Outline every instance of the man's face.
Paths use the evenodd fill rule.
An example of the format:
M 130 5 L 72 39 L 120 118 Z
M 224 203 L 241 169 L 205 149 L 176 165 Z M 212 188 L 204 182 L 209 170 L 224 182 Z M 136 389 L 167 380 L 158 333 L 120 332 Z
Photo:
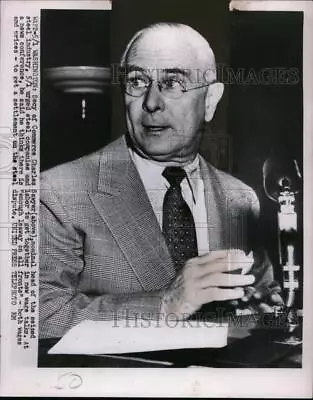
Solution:
M 172 35 L 166 35 L 162 38 L 162 32 L 150 32 L 139 39 L 130 51 L 127 60 L 127 65 L 131 70 L 127 75 L 136 85 L 151 79 L 152 83 L 141 97 L 133 97 L 125 92 L 126 117 L 128 132 L 137 151 L 146 158 L 174 164 L 183 164 L 193 159 L 198 150 L 205 113 L 205 101 L 207 89 L 206 87 L 189 91 L 181 94 L 180 98 L 168 98 L 159 90 L 157 81 L 163 81 L 165 85 L 178 85 L 183 84 L 186 88 L 199 86 L 204 83 L 199 80 L 199 72 L 200 66 L 197 60 L 197 54 L 185 42 L 181 35 L 174 31 Z

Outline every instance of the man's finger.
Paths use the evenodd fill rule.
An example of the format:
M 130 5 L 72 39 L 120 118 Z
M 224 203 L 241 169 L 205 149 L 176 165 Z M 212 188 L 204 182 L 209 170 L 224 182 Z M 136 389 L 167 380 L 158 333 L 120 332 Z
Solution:
M 255 277 L 252 275 L 239 275 L 235 274 L 215 273 L 209 273 L 205 277 L 199 278 L 200 288 L 207 288 L 211 286 L 233 287 L 251 285 L 255 281 Z
M 258 300 L 259 300 L 267 296 L 271 296 L 275 294 L 277 294 L 282 291 L 281 290 L 279 286 L 273 286 L 267 287 L 263 286 L 261 287 L 257 287 L 255 292 L 253 295 L 254 298 Z
M 239 269 L 241 270 L 244 266 L 244 263 L 234 262 L 230 263 L 224 258 L 220 258 L 222 259 L 218 259 L 213 262 L 209 262 L 201 264 L 196 266 L 197 271 L 195 276 L 199 277 L 204 276 L 211 273 L 226 272 L 230 273 Z
M 270 292 L 272 292 L 281 293 L 281 287 L 275 280 L 269 287 Z
M 197 257 L 197 261 L 198 265 L 202 265 L 212 261 L 225 258 L 228 256 L 229 250 L 217 250 L 215 251 L 211 251 L 208 253 Z
M 271 313 L 273 312 L 273 308 L 267 304 L 262 302 L 263 303 L 258 304 L 257 309 L 258 307 L 259 311 L 260 311 L 264 313 Z
M 243 298 L 242 299 L 243 302 L 248 302 L 256 291 L 256 289 L 252 286 L 247 286 L 249 287 L 245 287 L 244 290 L 245 294 Z
M 271 295 L 270 298 L 273 304 L 274 303 L 276 305 L 284 305 L 284 302 L 282 298 L 278 293 L 275 293 Z
M 202 305 L 203 304 L 208 303 L 214 301 L 221 301 L 239 299 L 244 295 L 244 292 L 242 288 L 229 289 L 213 288 L 209 288 L 202 290 L 199 294 L 199 299 Z
M 250 253 L 247 257 L 244 251 L 239 249 L 229 249 L 227 250 L 217 250 L 211 251 L 208 253 L 197 257 L 198 263 L 200 265 L 204 264 L 211 261 L 217 260 L 222 258 L 226 258 L 229 262 L 241 260 L 243 259 L 246 263 L 247 262 L 251 260 L 251 255 Z

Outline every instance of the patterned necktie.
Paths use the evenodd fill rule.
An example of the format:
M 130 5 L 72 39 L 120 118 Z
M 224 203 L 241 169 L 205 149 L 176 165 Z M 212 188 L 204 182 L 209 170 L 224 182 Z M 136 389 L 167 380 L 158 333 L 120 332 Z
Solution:
M 175 265 L 176 270 L 180 269 L 188 259 L 198 256 L 196 232 L 194 220 L 190 209 L 183 198 L 180 185 L 181 181 L 186 177 L 186 172 L 181 167 L 166 167 L 163 172 L 162 175 L 166 178 L 170 185 L 165 195 L 163 203 L 163 224 L 162 228 L 166 242 Z

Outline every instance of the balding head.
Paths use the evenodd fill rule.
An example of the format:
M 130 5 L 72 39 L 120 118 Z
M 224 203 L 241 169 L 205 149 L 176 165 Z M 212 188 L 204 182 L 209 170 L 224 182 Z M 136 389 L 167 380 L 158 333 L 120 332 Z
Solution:
M 188 57 L 189 64 L 184 63 L 184 67 L 202 71 L 205 75 L 205 80 L 208 82 L 216 80 L 216 67 L 214 54 L 208 42 L 199 32 L 187 25 L 178 23 L 169 23 L 161 22 L 149 26 L 137 32 L 129 42 L 121 58 L 120 66 L 126 67 L 130 59 L 134 56 L 138 55 L 138 45 L 145 41 L 149 46 L 144 46 L 150 53 L 150 59 L 156 59 L 162 50 L 166 47 L 174 48 L 181 52 L 182 58 L 185 61 Z M 155 66 L 151 65 L 146 68 L 152 68 Z
M 130 41 L 122 57 L 121 64 L 125 82 L 123 86 L 128 136 L 133 147 L 142 157 L 170 165 L 186 165 L 193 160 L 197 153 L 203 131 L 204 121 L 208 122 L 213 118 L 214 112 L 223 92 L 223 84 L 216 81 L 216 73 L 214 55 L 208 43 L 198 32 L 186 25 L 178 24 L 159 23 L 150 26 L 138 32 Z

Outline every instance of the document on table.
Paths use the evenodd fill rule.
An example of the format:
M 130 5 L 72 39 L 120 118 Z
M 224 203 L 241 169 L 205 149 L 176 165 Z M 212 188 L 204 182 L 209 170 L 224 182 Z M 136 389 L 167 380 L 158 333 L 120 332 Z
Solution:
M 83 321 L 68 331 L 56 345 L 49 350 L 48 354 L 83 354 L 87 355 L 108 354 L 116 354 L 162 350 L 192 348 L 215 348 L 224 347 L 227 343 L 227 336 L 228 328 L 227 324 L 216 324 L 206 321 L 165 321 L 146 320 L 137 319 L 132 320 L 93 321 L 89 320 Z

